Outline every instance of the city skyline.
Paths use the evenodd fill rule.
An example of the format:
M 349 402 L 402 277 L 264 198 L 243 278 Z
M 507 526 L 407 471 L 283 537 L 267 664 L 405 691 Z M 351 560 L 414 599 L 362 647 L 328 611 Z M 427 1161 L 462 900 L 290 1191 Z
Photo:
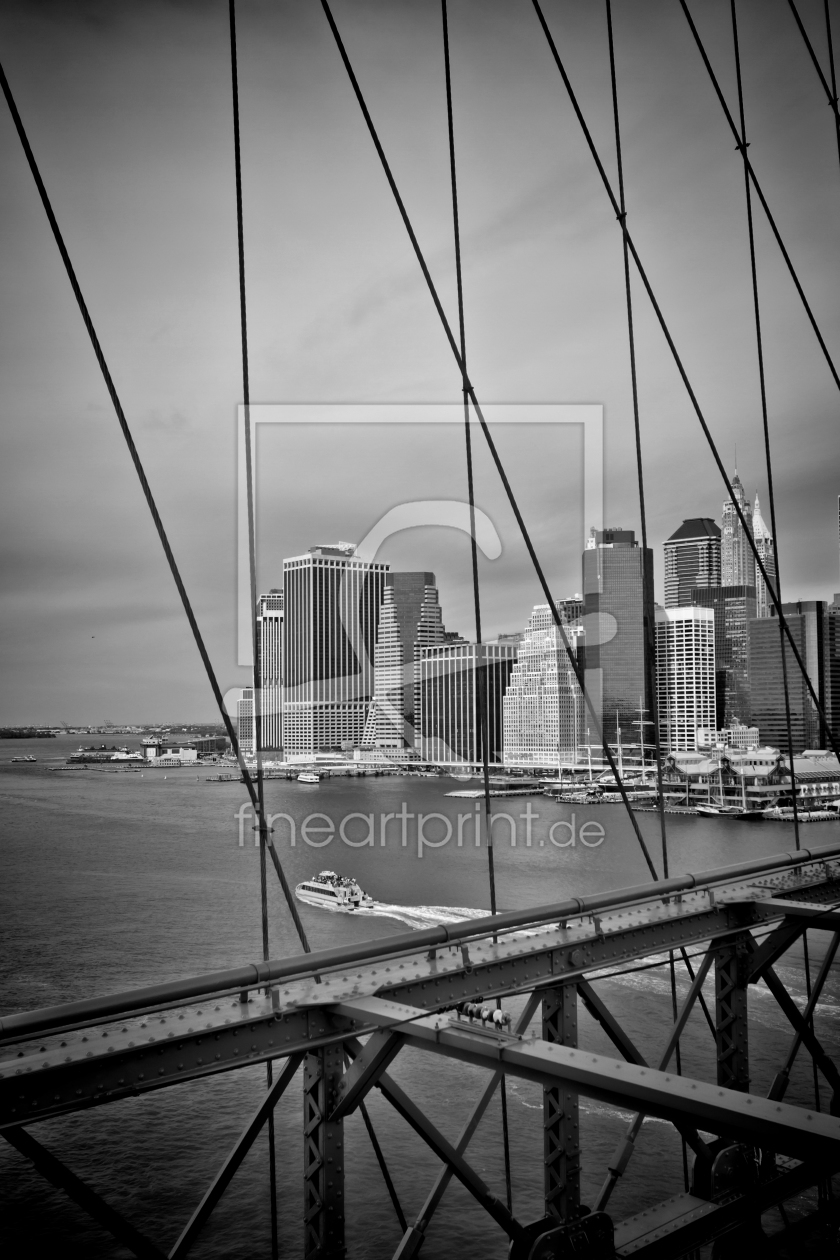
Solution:
M 199 10 L 152 1 L 138 9 L 12 3 L 0 15 L 5 65 L 216 667 L 227 686 L 248 685 L 235 660 L 230 602 L 234 586 L 233 435 L 241 382 L 226 11 L 222 3 Z M 0 511 L 6 558 L 0 620 L 9 665 L 0 722 L 153 718 L 165 711 L 214 720 L 212 700 L 13 130 L 6 115 L 0 127 L 6 196 L 1 210 L 5 292 L 3 467 L 10 469 Z M 319 11 L 290 5 L 241 14 L 244 188 L 252 395 L 262 400 L 458 401 L 460 384 Z M 472 375 L 481 399 L 601 400 L 606 420 L 605 519 L 639 531 L 620 239 L 532 14 L 515 6 L 462 4 L 450 13 L 461 187 L 466 317 Z M 740 164 L 677 9 L 641 0 L 631 21 L 615 13 L 630 211 L 637 240 L 728 468 L 735 452 L 767 511 Z M 756 220 L 784 598 L 830 598 L 836 582 L 836 391 L 762 221 Z M 830 348 L 833 344 L 833 261 L 840 257 L 834 134 L 815 78 L 783 74 L 796 32 L 781 7 L 771 15 L 743 14 L 751 153 Z M 410 7 L 337 13 L 451 320 L 455 306 L 439 15 Z M 649 533 L 660 588 L 660 543 L 684 517 L 687 488 L 698 516 L 717 517 L 723 488 L 641 293 L 636 308 Z M 612 171 L 608 68 L 601 11 L 596 6 L 554 15 L 572 79 Z M 408 539 L 391 542 L 385 559 L 396 569 L 434 568 L 452 624 L 469 636 L 468 548 L 423 558 Z M 300 551 L 316 533 L 360 537 L 393 501 L 363 502 L 345 487 L 287 538 L 286 555 Z M 555 592 L 576 590 L 579 513 L 561 519 L 542 493 L 523 506 L 531 529 L 560 525 L 570 540 L 558 555 L 547 532 L 537 538 Z M 485 584 L 488 633 L 513 630 L 505 610 L 517 599 L 526 611 L 540 596 L 524 569 Z M 730 66 L 728 8 L 705 9 L 697 19 L 715 65 Z M 499 487 L 483 464 L 476 499 L 493 516 Z M 267 449 L 263 472 L 295 496 L 281 456 Z M 377 486 L 398 481 L 399 459 L 390 453 L 376 464 Z M 516 470 L 521 496 L 544 460 Z M 464 498 L 463 447 L 449 469 Z M 573 442 L 555 458 L 561 474 L 578 457 Z M 266 556 L 257 585 L 273 585 Z

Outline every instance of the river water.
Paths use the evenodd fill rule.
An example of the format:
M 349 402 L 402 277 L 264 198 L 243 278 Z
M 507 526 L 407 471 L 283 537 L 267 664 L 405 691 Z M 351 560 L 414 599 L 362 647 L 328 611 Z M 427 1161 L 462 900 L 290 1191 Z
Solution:
M 3 824 L 0 854 L 0 1011 L 7 1013 L 250 962 L 260 957 L 259 862 L 242 784 L 207 782 L 207 768 L 113 774 L 87 770 L 51 773 L 78 745 L 78 737 L 0 743 L 0 796 Z M 280 780 L 265 783 L 278 849 L 292 885 L 326 867 L 355 876 L 389 914 L 342 916 L 302 905 L 302 919 L 315 949 L 428 925 L 455 911 L 477 913 L 489 907 L 486 843 L 475 844 L 474 802 L 443 795 L 464 785 L 443 779 L 383 777 L 305 785 Z M 35 1136 L 164 1249 L 169 1249 L 264 1090 L 264 1068 L 237 1071 L 34 1126 Z M 538 797 L 493 802 L 504 818 L 494 828 L 498 906 L 508 910 L 648 881 L 647 869 L 621 806 L 567 806 Z M 5 1256 L 119 1257 L 127 1254 L 6 1144 L 0 1142 L 0 1245 Z M 270 1254 L 266 1139 L 258 1140 L 191 1254 L 240 1260 Z M 794 848 L 792 826 L 781 822 L 750 824 L 668 815 L 670 873 L 698 871 Z M 346 1122 L 348 1256 L 390 1258 L 400 1233 L 361 1119 L 356 1113 Z M 406 1050 L 393 1062 L 392 1074 L 451 1141 L 455 1139 L 486 1076 L 482 1070 Z M 616 1220 L 683 1188 L 680 1145 L 669 1125 L 648 1120 L 610 1208 Z M 643 1053 L 657 1059 L 671 1018 L 669 977 L 664 967 L 601 981 L 598 988 Z M 542 1216 L 541 1090 L 513 1080 L 508 1086 L 515 1215 L 524 1222 Z M 451 1184 L 429 1231 L 423 1255 L 479 1260 L 506 1256 L 506 1240 L 456 1181 Z M 438 1169 L 435 1159 L 375 1090 L 368 1106 L 408 1219 L 419 1210 Z M 302 1153 L 300 1088 L 293 1084 L 276 1110 L 281 1255 L 301 1255 Z M 789 1042 L 789 1032 L 769 993 L 760 985 L 749 992 L 753 1092 L 765 1093 Z M 582 1098 L 583 1201 L 592 1203 L 628 1116 Z M 472 1163 L 496 1194 L 505 1195 L 499 1098 L 491 1104 L 469 1149 Z M 693 1013 L 683 1042 L 683 1071 L 707 1079 L 714 1076 L 713 1046 L 700 1010 Z M 269 866 L 270 951 L 274 957 L 300 951 L 277 884 Z M 816 1013 L 817 1030 L 830 1054 L 840 1053 L 840 975 L 833 972 Z M 805 1001 L 802 950 L 788 954 L 779 970 L 797 1001 Z M 814 1082 L 801 1054 L 787 1099 L 812 1104 Z M 803 827 L 803 844 L 813 847 L 840 839 L 836 821 Z M 581 1043 L 615 1056 L 602 1032 L 581 1014 Z M 661 869 L 658 817 L 639 815 L 644 835 Z M 37 765 L 11 765 L 12 755 L 35 754 Z M 820 956 L 826 939 L 812 933 L 812 960 Z M 688 981 L 678 968 L 678 990 L 684 994 Z

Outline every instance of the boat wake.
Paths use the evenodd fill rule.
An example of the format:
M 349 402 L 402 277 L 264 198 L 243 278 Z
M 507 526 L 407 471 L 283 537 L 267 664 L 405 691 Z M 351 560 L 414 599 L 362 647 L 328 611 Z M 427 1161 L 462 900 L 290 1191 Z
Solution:
M 463 907 L 433 906 L 411 906 L 374 902 L 373 906 L 355 909 L 354 915 L 382 917 L 398 920 L 413 929 L 421 929 L 441 924 L 448 924 L 483 918 L 489 914 L 488 910 Z

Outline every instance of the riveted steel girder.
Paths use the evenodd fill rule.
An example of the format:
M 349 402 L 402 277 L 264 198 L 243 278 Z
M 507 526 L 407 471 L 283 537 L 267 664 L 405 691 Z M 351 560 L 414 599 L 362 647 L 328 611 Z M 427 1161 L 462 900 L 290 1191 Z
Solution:
M 825 1158 L 830 1161 L 840 1160 L 840 1120 L 712 1084 L 554 1044 L 502 1034 L 483 1033 L 454 1016 L 430 1016 L 376 997 L 340 1005 L 339 1014 L 389 1026 L 402 1033 L 409 1045 L 492 1068 L 503 1067 L 507 1074 L 549 1085 L 560 1079 L 584 1094 L 617 1107 L 641 1111 L 676 1123 L 687 1122 L 706 1130 L 803 1159 Z

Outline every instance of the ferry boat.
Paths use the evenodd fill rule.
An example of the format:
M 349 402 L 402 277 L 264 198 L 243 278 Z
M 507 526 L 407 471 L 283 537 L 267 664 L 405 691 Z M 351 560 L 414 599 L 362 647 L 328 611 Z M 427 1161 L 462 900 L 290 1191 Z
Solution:
M 22 756 L 16 756 L 11 759 L 13 763 L 33 763 L 37 762 L 37 758 L 33 755 L 26 755 Z
M 333 871 L 325 870 L 312 878 L 297 885 L 294 892 L 298 900 L 308 904 L 341 911 L 353 911 L 359 908 L 371 908 L 374 903 L 372 897 L 364 892 L 353 877 L 339 875 Z
M 297 777 L 297 781 L 300 782 L 310 784 L 316 784 L 320 782 L 320 778 L 319 774 L 313 771 L 302 771 Z

